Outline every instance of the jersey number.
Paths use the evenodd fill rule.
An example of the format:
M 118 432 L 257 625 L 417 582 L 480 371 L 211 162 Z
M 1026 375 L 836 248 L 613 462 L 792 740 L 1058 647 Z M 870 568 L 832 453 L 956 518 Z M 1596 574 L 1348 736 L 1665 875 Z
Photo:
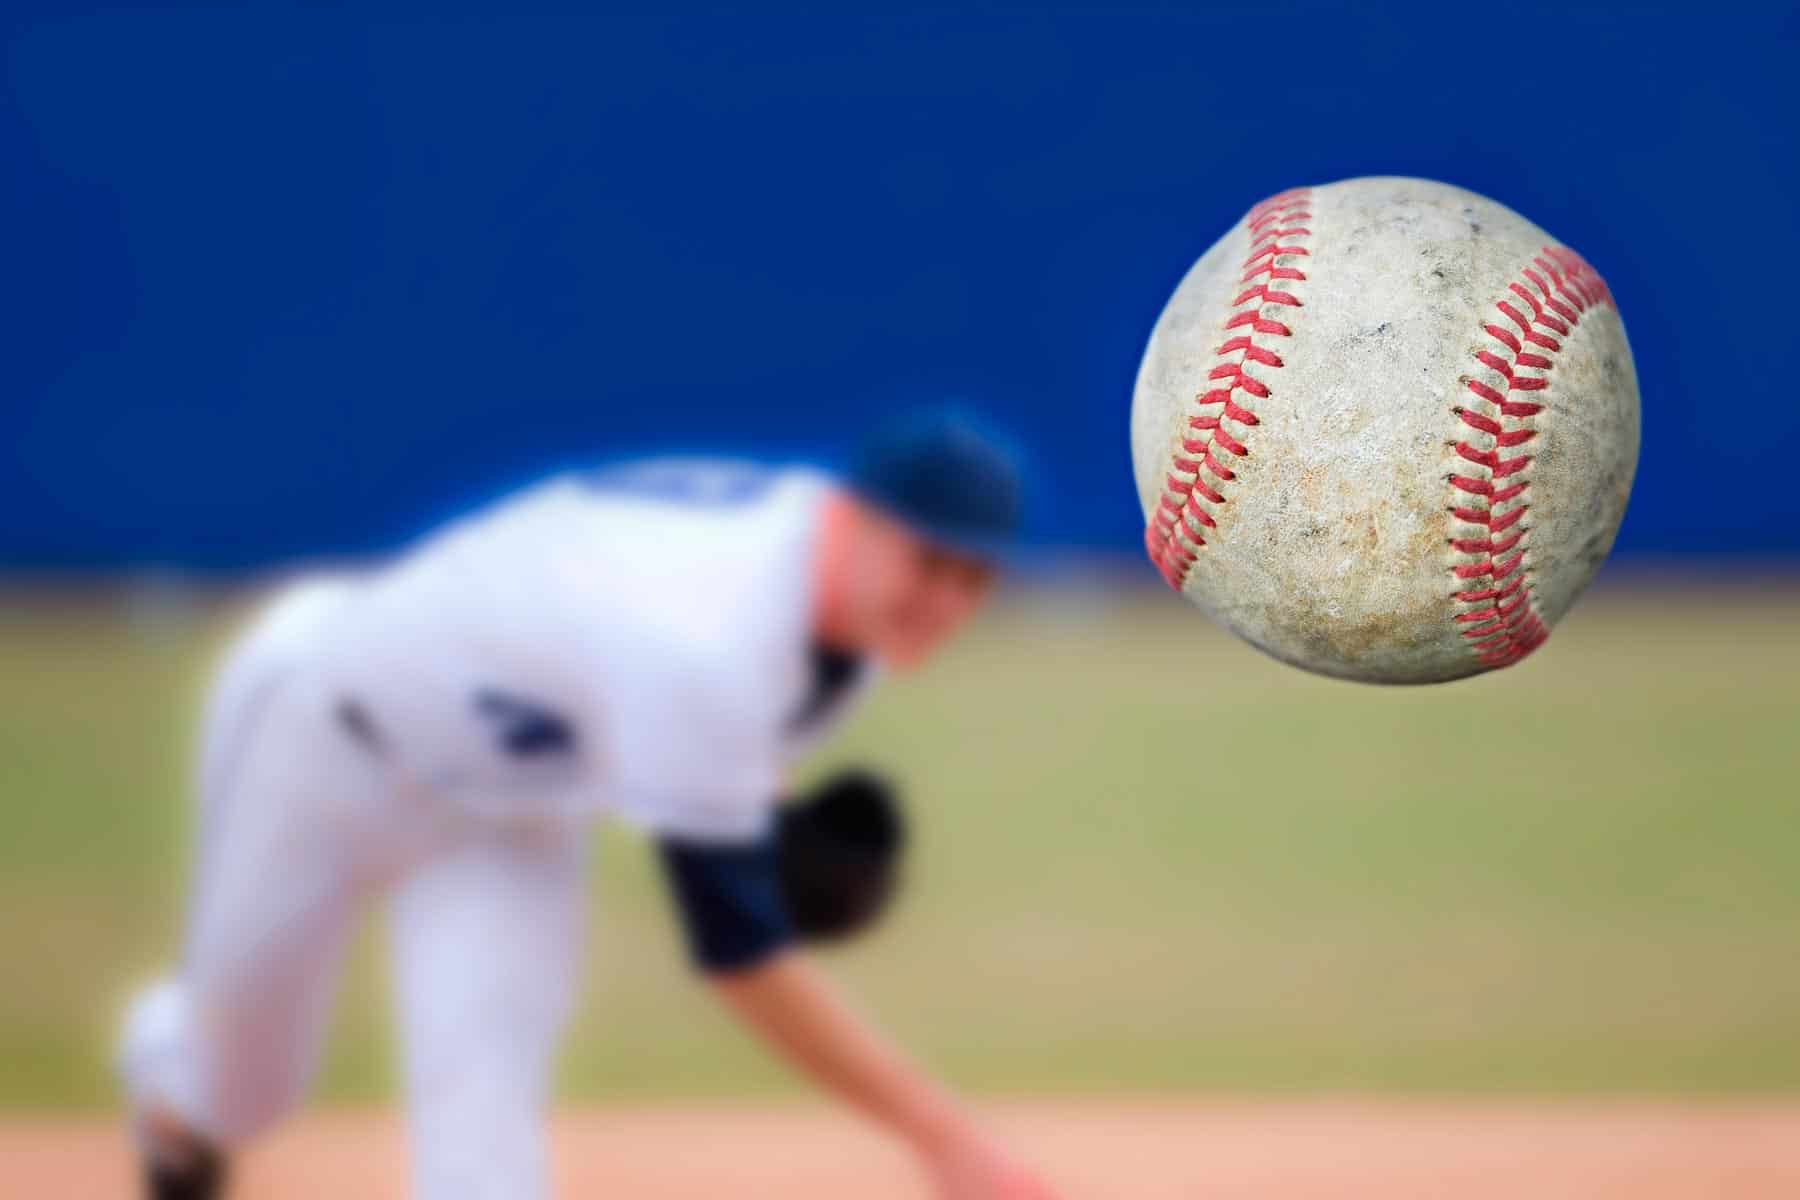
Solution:
M 582 481 L 595 491 L 621 493 L 645 499 L 685 505 L 730 507 L 747 504 L 761 497 L 773 483 L 774 472 L 760 465 L 742 462 L 666 459 L 599 468 L 582 473 Z

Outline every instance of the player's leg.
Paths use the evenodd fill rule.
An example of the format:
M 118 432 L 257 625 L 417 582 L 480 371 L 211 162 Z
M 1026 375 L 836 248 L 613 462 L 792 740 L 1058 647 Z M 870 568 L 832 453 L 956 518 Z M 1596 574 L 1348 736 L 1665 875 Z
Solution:
M 345 848 L 316 810 L 319 793 L 333 784 L 318 757 L 307 754 L 296 727 L 306 724 L 279 695 L 271 697 L 243 746 L 225 796 L 207 800 L 182 962 L 172 976 L 141 995 L 129 1016 L 121 1055 L 127 1088 L 152 1162 L 187 1158 L 201 1146 L 223 1151 L 261 1131 L 294 1104 L 301 1094 L 325 1019 L 341 950 L 358 909 L 361 889 Z
M 290 654 L 270 653 L 264 624 L 229 661 L 218 682 L 203 738 L 198 846 L 182 961 L 175 974 L 141 994 L 127 1018 L 120 1060 L 137 1130 L 150 1158 L 178 1172 L 205 1150 L 222 1151 L 260 1131 L 294 1105 L 303 1091 L 324 1026 L 340 953 L 361 905 L 394 850 L 385 785 L 377 770 L 331 721 L 328 699 Z
M 404 1047 L 416 1200 L 538 1200 L 548 1194 L 547 1154 L 543 1126 L 554 1053 L 578 984 L 584 928 L 586 827 L 572 825 L 551 830 L 497 832 L 489 829 L 420 868 L 396 891 L 392 913 L 397 1011 Z

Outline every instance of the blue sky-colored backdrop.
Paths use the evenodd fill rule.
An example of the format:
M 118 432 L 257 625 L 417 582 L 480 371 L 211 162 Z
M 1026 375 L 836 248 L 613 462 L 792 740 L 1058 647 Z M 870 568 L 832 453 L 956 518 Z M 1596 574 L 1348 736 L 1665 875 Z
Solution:
M 478 10 L 6 8 L 0 154 L 0 566 L 236 565 L 384 547 L 456 504 L 557 463 L 651 447 L 841 452 L 879 409 L 909 399 L 961 394 L 1024 431 L 1040 462 L 1042 539 L 1131 550 L 1139 534 L 1124 432 L 1131 379 L 1147 330 L 1179 275 L 1254 200 L 1287 186 L 1373 172 L 1435 176 L 1495 196 L 1575 246 L 1607 276 L 1625 316 L 1643 380 L 1646 441 L 1621 553 L 1777 552 L 1800 550 L 1799 414 L 1786 291 L 1800 275 L 1793 215 L 1799 180 L 1800 22 L 1795 6 L 1521 3 L 1384 6 L 1274 3 L 1127 9 L 834 7 Z

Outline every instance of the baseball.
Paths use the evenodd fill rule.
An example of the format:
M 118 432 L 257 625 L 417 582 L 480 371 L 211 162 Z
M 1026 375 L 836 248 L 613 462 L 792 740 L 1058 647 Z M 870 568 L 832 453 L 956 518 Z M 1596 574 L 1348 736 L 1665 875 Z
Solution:
M 1333 677 L 1392 683 L 1445 681 L 1516 663 L 1543 643 L 1603 562 L 1624 514 L 1639 448 L 1639 393 L 1625 330 L 1603 278 L 1574 251 L 1499 203 L 1444 183 L 1408 178 L 1362 178 L 1283 192 L 1256 205 L 1187 272 L 1157 321 L 1137 376 L 1131 420 L 1132 451 L 1149 555 L 1169 584 L 1234 633 L 1280 660 Z

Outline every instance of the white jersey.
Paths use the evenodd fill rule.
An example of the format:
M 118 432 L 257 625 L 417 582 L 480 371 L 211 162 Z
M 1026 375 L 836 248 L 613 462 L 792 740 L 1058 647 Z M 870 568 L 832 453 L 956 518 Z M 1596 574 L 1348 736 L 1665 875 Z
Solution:
M 788 763 L 845 713 L 869 671 L 813 720 L 799 719 L 815 684 L 810 629 L 816 532 L 830 481 L 810 470 L 669 460 L 559 477 L 448 527 L 352 590 L 329 623 L 325 672 L 347 728 L 411 779 L 468 806 L 504 817 L 608 811 L 659 832 L 719 840 L 753 837 L 765 828 Z

